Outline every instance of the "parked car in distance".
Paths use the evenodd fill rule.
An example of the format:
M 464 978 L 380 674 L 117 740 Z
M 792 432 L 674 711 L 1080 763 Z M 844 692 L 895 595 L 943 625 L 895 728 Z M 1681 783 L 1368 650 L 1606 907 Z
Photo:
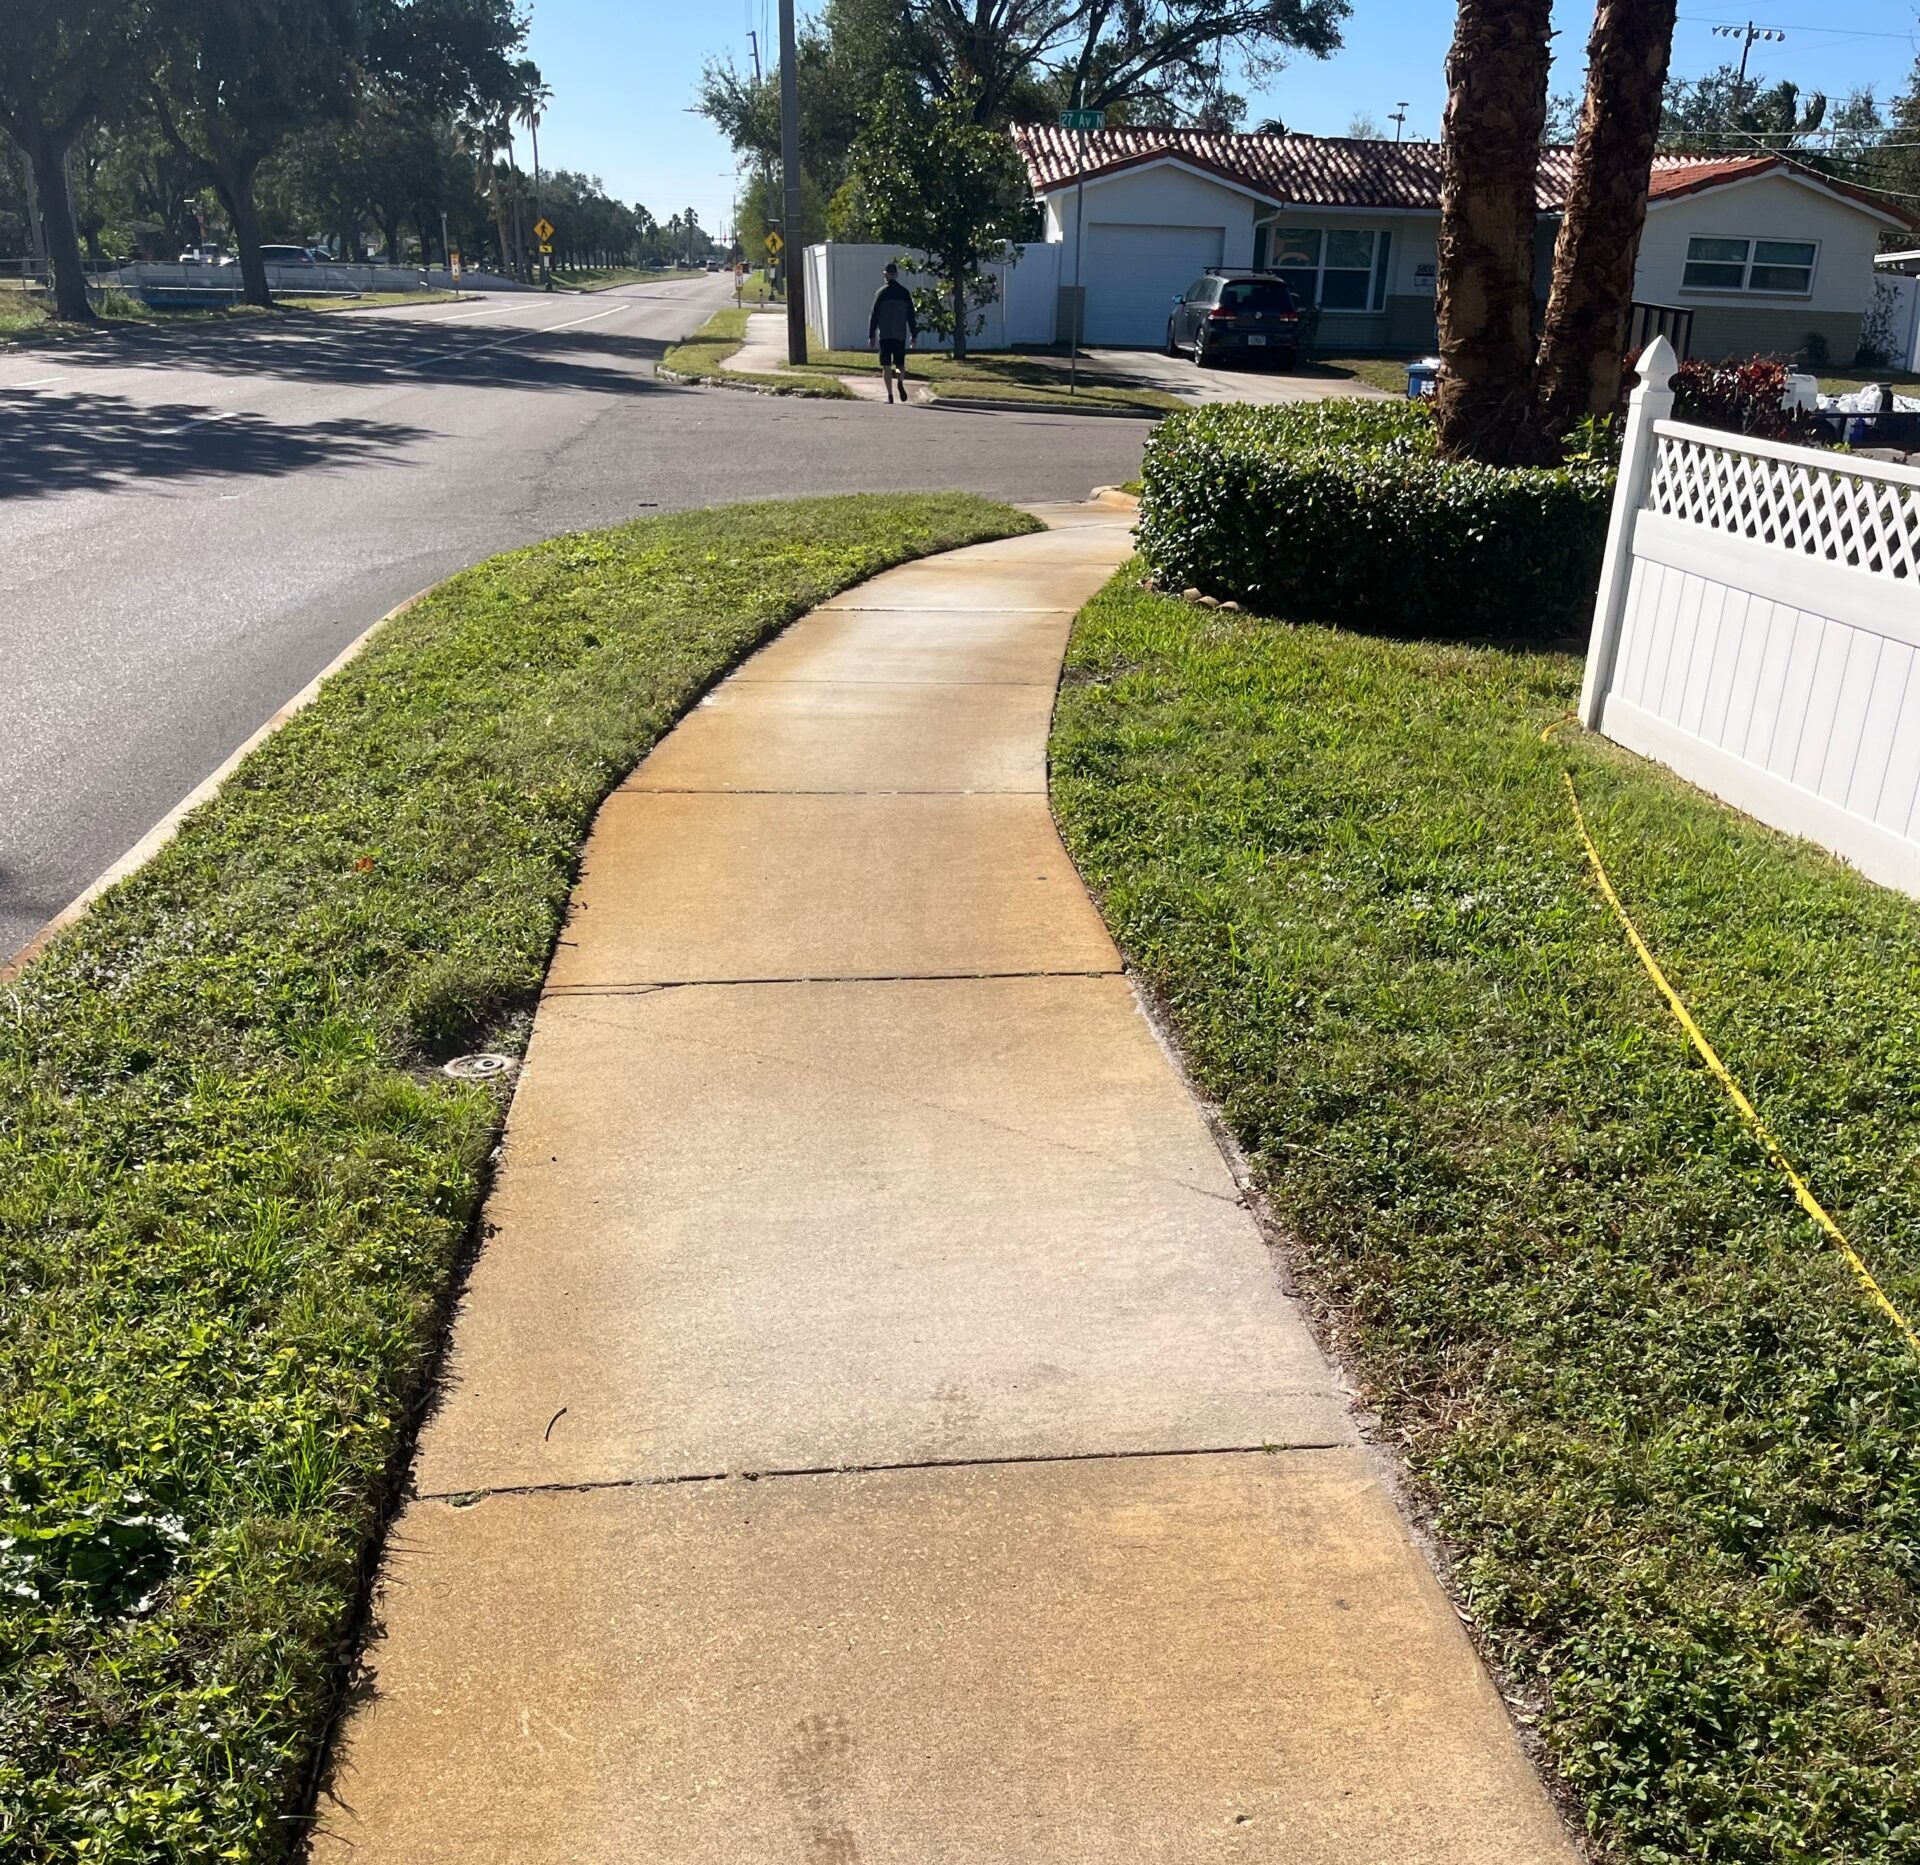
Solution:
M 264 244 L 260 249 L 262 259 L 266 264 L 284 267 L 311 267 L 319 263 L 312 249 L 302 246 L 283 244 Z
M 176 263 L 218 266 L 229 266 L 236 263 L 234 256 L 222 248 L 215 246 L 198 246 L 189 248 L 181 252 Z
M 1169 320 L 1166 345 L 1168 355 L 1186 352 L 1197 366 L 1228 361 L 1269 360 L 1284 368 L 1294 367 L 1298 357 L 1299 315 L 1286 282 L 1274 273 L 1223 270 L 1211 271 L 1193 282 L 1177 299 Z

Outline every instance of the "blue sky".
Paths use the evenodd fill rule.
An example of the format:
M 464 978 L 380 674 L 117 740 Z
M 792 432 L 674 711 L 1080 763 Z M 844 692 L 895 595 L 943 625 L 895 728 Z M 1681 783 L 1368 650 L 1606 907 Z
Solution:
M 660 218 L 691 203 L 708 229 L 720 230 L 730 214 L 732 162 L 729 148 L 699 117 L 686 114 L 704 61 L 714 55 L 748 56 L 746 30 L 774 24 L 769 0 L 637 0 L 533 0 L 532 51 L 556 93 L 541 139 L 545 162 L 598 174 L 616 197 L 641 201 Z M 1252 117 L 1278 113 L 1294 129 L 1341 134 L 1357 112 L 1383 123 L 1399 101 L 1408 103 L 1407 135 L 1435 137 L 1444 100 L 1443 64 L 1455 10 L 1448 0 L 1355 0 L 1343 50 L 1325 62 L 1303 58 L 1253 101 Z M 1691 76 L 1725 59 L 1728 43 L 1713 36 L 1711 23 L 1752 19 L 1786 29 L 1786 43 L 1756 46 L 1750 70 L 1840 95 L 1868 82 L 1884 97 L 1900 89 L 1919 45 L 1915 0 L 1782 0 L 1778 8 L 1683 0 L 1673 68 Z M 1556 0 L 1556 91 L 1577 85 L 1592 0 Z

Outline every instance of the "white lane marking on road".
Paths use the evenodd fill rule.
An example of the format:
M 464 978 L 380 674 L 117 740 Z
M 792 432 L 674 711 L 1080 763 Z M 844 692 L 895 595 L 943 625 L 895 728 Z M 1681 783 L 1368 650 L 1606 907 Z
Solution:
M 211 411 L 191 418 L 171 428 L 156 431 L 156 437 L 174 437 L 197 426 L 232 419 L 242 411 L 233 409 Z
M 442 316 L 420 316 L 410 317 L 398 316 L 388 321 L 428 324 L 447 324 L 476 321 L 481 318 L 503 315 L 522 307 L 516 303 L 510 302 L 484 309 L 472 309 L 463 306 Z
M 559 333 L 591 324 L 633 308 L 637 301 L 628 301 L 599 311 L 588 316 L 557 325 L 533 327 L 517 330 L 491 342 L 469 349 L 445 350 L 414 365 L 415 370 L 438 364 L 457 363 L 530 338 Z
M 1 385 L 6 391 L 36 389 L 52 385 L 60 380 L 56 375 L 28 381 Z

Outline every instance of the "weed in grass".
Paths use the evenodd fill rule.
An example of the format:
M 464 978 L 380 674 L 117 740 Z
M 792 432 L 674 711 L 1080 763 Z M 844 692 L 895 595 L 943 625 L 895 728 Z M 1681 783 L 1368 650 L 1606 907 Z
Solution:
M 1685 1043 L 1591 883 L 1557 774 L 1568 760 L 1608 868 L 1661 961 L 1794 1159 L 1909 1313 L 1920 1302 L 1920 910 L 1594 739 L 1536 740 L 1578 692 L 1579 662 L 1569 654 L 1414 643 L 1231 616 L 1151 595 L 1124 575 L 1081 616 L 1053 738 L 1054 797 L 1064 832 L 1124 948 L 1159 994 L 1296 1245 L 1300 1266 L 1436 1507 L 1466 1605 L 1496 1651 L 1545 1696 L 1543 1735 L 1607 1854 L 1649 1865 L 1904 1865 L 1920 1852 L 1920 1361 L 1869 1302 Z
M 787 619 L 858 578 L 925 552 L 1034 528 L 1014 511 L 962 496 L 854 498 L 747 506 L 565 537 L 468 571 L 396 620 L 141 870 L 0 994 L 0 1857 L 32 1861 L 281 1860 L 296 1841 L 295 1813 L 395 1460 L 403 1451 L 449 1279 L 480 1197 L 502 1105 L 498 1088 L 450 1082 L 431 1065 L 459 1049 L 517 1047 L 569 890 L 576 852 L 596 804 L 706 686 Z

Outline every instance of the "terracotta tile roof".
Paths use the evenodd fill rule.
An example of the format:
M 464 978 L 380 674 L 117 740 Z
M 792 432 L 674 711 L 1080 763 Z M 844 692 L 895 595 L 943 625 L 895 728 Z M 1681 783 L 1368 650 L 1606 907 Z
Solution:
M 1910 227 L 1919 224 L 1911 207 L 1811 169 L 1782 155 L 1693 161 L 1690 166 L 1657 167 L 1648 192 L 1653 200 L 1677 197 L 1733 179 L 1777 169 L 1790 174 L 1798 174 L 1901 225 Z M 1662 157 L 1656 163 L 1672 163 L 1675 159 Z
M 1682 195 L 1778 167 L 1788 166 L 1781 158 L 1773 156 L 1716 159 L 1658 157 L 1649 188 L 1649 199 L 1658 199 Z
M 1169 128 L 1133 127 L 1094 131 L 1086 137 L 1086 174 L 1090 177 L 1172 155 L 1237 182 L 1278 203 L 1359 208 L 1439 209 L 1442 176 L 1441 145 L 1431 142 L 1402 143 L 1288 134 L 1233 134 Z M 1013 135 L 1039 194 L 1064 186 L 1081 171 L 1081 138 L 1054 125 L 1015 125 Z M 1684 192 L 1782 164 L 1772 156 L 1735 159 L 1666 155 L 1657 157 L 1650 196 Z M 1542 212 L 1556 212 L 1563 202 L 1573 154 L 1569 147 L 1548 147 L 1541 152 L 1537 198 Z

